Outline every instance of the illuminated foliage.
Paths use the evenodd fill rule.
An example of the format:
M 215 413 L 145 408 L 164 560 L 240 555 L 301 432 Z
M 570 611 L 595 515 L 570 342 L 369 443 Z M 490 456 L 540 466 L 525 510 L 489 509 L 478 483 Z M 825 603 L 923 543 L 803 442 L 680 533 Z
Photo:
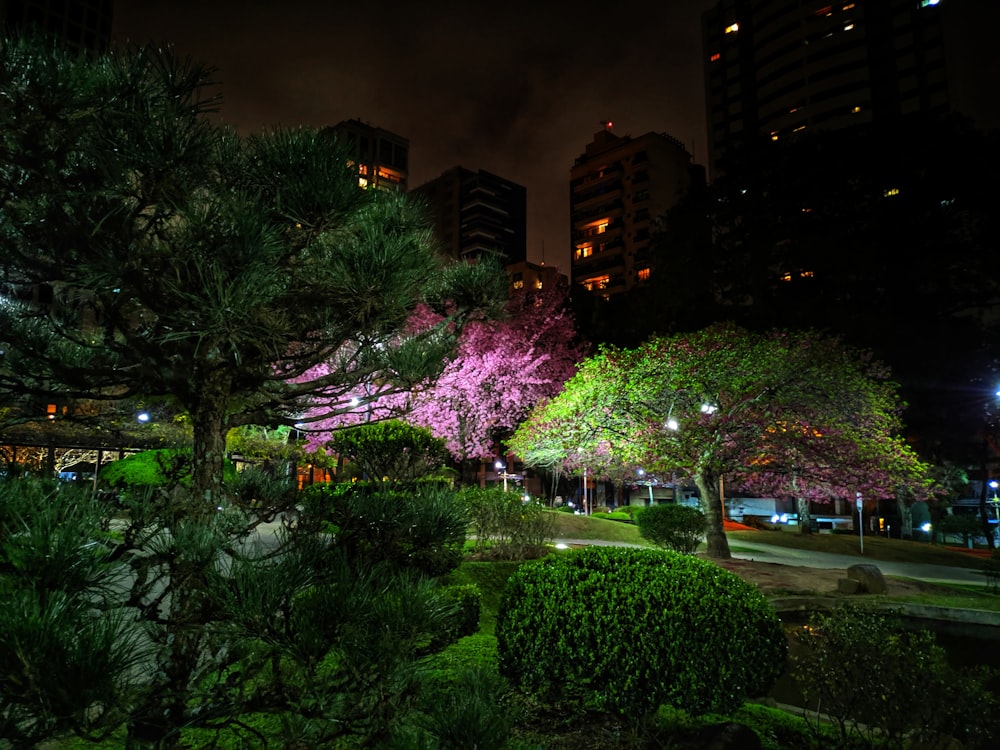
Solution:
M 810 332 L 774 331 L 759 335 L 730 324 L 721 324 L 694 333 L 652 339 L 633 351 L 607 348 L 585 362 L 561 394 L 531 414 L 509 445 L 530 464 L 571 467 L 583 461 L 600 471 L 611 464 L 677 473 L 696 482 L 709 524 L 707 536 L 710 556 L 730 556 L 722 525 L 719 483 L 721 479 L 763 493 L 825 500 L 860 492 L 887 497 L 902 484 L 918 491 L 923 487 L 925 467 L 898 434 L 902 405 L 884 367 L 841 341 Z
M 445 366 L 440 376 L 422 383 L 407 392 L 383 394 L 377 382 L 360 389 L 352 407 L 311 426 L 310 445 L 323 445 L 335 429 L 358 422 L 398 417 L 431 430 L 434 435 L 445 440 L 449 451 L 457 459 L 489 457 L 495 454 L 497 440 L 513 431 L 536 403 L 554 395 L 573 374 L 584 349 L 577 342 L 573 319 L 567 308 L 565 286 L 554 286 L 512 294 L 500 319 L 482 319 L 469 322 L 459 337 L 456 354 Z M 419 329 L 440 324 L 441 318 L 422 307 L 410 324 Z

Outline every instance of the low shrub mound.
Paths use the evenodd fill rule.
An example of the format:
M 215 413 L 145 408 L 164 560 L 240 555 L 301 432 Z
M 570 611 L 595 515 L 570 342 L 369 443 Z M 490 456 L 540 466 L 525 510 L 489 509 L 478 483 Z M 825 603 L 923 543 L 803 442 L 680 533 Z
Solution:
M 752 585 L 708 561 L 668 551 L 594 547 L 522 565 L 510 579 L 500 604 L 496 629 L 500 672 L 524 691 L 547 702 L 569 701 L 589 710 L 646 715 L 665 703 L 698 715 L 710 711 L 726 713 L 740 706 L 746 697 L 765 694 L 782 672 L 788 646 L 779 619 L 765 597 Z
M 657 545 L 678 552 L 690 554 L 695 552 L 705 533 L 707 526 L 706 516 L 697 508 L 673 504 L 662 504 L 643 508 L 635 515 L 641 537 Z

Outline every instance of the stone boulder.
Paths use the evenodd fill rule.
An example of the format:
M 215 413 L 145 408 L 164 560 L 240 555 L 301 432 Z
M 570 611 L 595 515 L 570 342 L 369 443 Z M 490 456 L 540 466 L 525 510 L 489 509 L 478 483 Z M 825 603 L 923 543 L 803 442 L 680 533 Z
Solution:
M 880 569 L 876 565 L 870 564 L 857 564 L 849 567 L 847 571 L 847 579 L 859 582 L 857 593 L 880 594 L 887 594 L 888 588 Z

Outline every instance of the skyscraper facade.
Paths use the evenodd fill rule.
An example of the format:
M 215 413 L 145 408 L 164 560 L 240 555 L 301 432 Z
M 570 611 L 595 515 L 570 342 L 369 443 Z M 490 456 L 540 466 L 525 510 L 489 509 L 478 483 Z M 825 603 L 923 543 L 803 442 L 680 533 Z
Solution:
M 655 220 L 676 204 L 692 184 L 693 167 L 690 154 L 678 140 L 666 134 L 650 132 L 636 138 L 616 135 L 606 128 L 594 134 L 593 140 L 576 160 L 570 172 L 571 272 L 572 283 L 604 297 L 624 292 L 648 280 L 655 271 L 651 242 Z
M 435 235 L 445 254 L 454 259 L 476 258 L 486 253 L 497 253 L 505 266 L 526 261 L 527 210 L 526 187 L 484 170 L 473 171 L 457 165 L 413 190 L 428 203 L 434 223 Z
M 891 125 L 893 120 L 912 113 L 937 114 L 961 112 L 983 127 L 995 127 L 1000 120 L 993 88 L 977 84 L 998 73 L 997 57 L 992 51 L 996 24 L 1000 19 L 1000 4 L 994 0 L 729 0 L 721 0 L 702 17 L 710 172 L 716 175 L 720 159 L 732 148 L 760 137 L 777 140 L 815 129 L 837 129 L 859 124 Z
M 360 185 L 365 188 L 407 190 L 409 143 L 408 139 L 386 130 L 362 122 L 358 118 L 341 122 L 326 129 L 327 133 L 336 137 L 339 142 L 347 144 L 350 159 L 357 165 Z

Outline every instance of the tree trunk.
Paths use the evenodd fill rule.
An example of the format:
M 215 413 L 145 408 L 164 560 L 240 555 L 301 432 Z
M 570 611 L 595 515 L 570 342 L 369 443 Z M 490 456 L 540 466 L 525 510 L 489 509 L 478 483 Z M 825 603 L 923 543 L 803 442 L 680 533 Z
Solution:
M 208 376 L 200 391 L 201 400 L 190 408 L 193 431 L 193 460 L 190 488 L 174 487 L 163 522 L 172 540 L 172 548 L 165 557 L 169 595 L 165 602 L 165 629 L 158 684 L 129 727 L 128 748 L 176 748 L 180 740 L 180 729 L 187 724 L 192 685 L 205 649 L 211 608 L 207 593 L 206 576 L 215 563 L 215 557 L 198 548 L 195 554 L 184 546 L 192 534 L 181 529 L 197 526 L 211 527 L 224 499 L 223 480 L 229 377 L 222 372 Z
M 721 503 L 721 496 L 719 492 L 719 477 L 712 472 L 702 472 L 695 477 L 695 483 L 699 490 L 703 510 L 708 521 L 708 527 L 706 532 L 707 556 L 714 559 L 730 559 L 731 555 L 724 529 L 724 518 Z
M 900 539 L 912 539 L 913 535 L 912 523 L 912 504 L 907 502 L 900 498 L 897 498 L 897 507 L 900 518 Z
M 228 429 L 226 411 L 230 394 L 230 377 L 222 372 L 214 372 L 208 377 L 201 390 L 199 402 L 191 408 L 193 435 L 193 460 L 191 484 L 191 512 L 197 515 L 211 516 L 223 502 L 223 478 L 226 436 Z
M 811 534 L 811 524 L 810 501 L 806 498 L 797 497 L 796 504 L 799 527 L 799 532 L 803 534 Z

